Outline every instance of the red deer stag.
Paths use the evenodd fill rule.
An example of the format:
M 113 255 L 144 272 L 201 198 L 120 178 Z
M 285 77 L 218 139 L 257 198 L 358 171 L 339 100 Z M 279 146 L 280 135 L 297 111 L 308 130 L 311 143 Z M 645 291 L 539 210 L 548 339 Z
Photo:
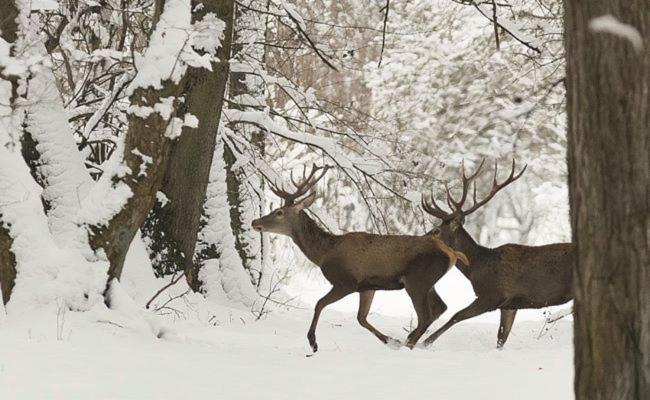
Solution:
M 502 348 L 508 337 L 518 309 L 539 308 L 566 303 L 572 299 L 572 278 L 575 255 L 573 243 L 559 243 L 540 246 L 527 246 L 515 244 L 506 244 L 496 248 L 487 248 L 477 244 L 463 227 L 466 216 L 472 213 L 485 204 L 499 191 L 522 175 L 526 166 L 515 176 L 515 161 L 513 160 L 511 172 L 507 179 L 501 183 L 497 183 L 497 166 L 495 162 L 493 185 L 488 195 L 478 202 L 476 198 L 476 183 L 473 192 L 473 206 L 463 210 L 471 183 L 477 178 L 483 166 L 484 160 L 470 177 L 466 177 L 463 165 L 462 174 L 462 192 L 458 202 L 453 198 L 448 187 L 446 187 L 447 203 L 451 211 L 442 210 L 431 196 L 431 203 L 422 196 L 422 207 L 429 214 L 442 220 L 441 224 L 431 232 L 434 236 L 467 255 L 472 262 L 471 268 L 459 265 L 460 271 L 470 280 L 477 298 L 467 307 L 459 311 L 445 324 L 426 339 L 424 345 L 429 345 L 453 325 L 459 322 L 499 308 L 501 317 L 497 338 L 497 348 Z
M 432 286 L 456 263 L 457 258 L 468 264 L 467 258 L 432 236 L 412 236 L 380 235 L 358 232 L 336 235 L 326 232 L 303 211 L 315 201 L 316 193 L 312 188 L 323 176 L 328 168 L 313 166 L 309 174 L 303 171 L 303 181 L 297 182 L 290 178 L 297 191 L 291 193 L 273 184 L 270 189 L 285 202 L 283 206 L 252 222 L 255 231 L 288 235 L 311 262 L 319 266 L 324 276 L 332 285 L 331 290 L 317 302 L 308 335 L 308 341 L 314 352 L 318 349 L 315 332 L 321 311 L 327 306 L 354 292 L 360 292 L 360 301 L 357 319 L 360 325 L 372 332 L 383 344 L 392 339 L 381 333 L 366 320 L 375 290 L 397 290 L 405 288 L 413 303 L 418 319 L 418 326 L 408 335 L 407 346 L 412 347 L 436 318 L 443 312 L 446 307 Z

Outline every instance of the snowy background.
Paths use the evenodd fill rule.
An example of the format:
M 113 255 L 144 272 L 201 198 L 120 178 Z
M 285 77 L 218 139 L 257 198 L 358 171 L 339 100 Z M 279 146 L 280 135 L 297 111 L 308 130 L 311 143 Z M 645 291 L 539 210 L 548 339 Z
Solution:
M 93 230 L 107 227 L 137 194 L 128 179 L 147 181 L 160 158 L 132 145 L 130 129 L 141 120 L 162 119 L 166 145 L 199 126 L 195 115 L 179 112 L 187 93 L 168 93 L 147 105 L 143 93 L 181 86 L 188 71 L 213 69 L 227 26 L 212 12 L 194 20 L 201 8 L 188 0 L 167 0 L 157 23 L 152 0 L 133 1 L 128 10 L 117 0 L 99 6 L 96 2 L 19 1 L 18 36 L 13 42 L 5 35 L 0 41 L 0 260 L 5 239 L 14 258 L 17 273 L 10 302 L 0 309 L 0 399 L 238 399 L 357 398 L 386 399 L 415 395 L 429 398 L 572 399 L 572 317 L 549 323 L 547 317 L 570 306 L 520 311 L 505 349 L 495 349 L 499 313 L 488 313 L 456 325 L 429 348 L 391 348 L 380 343 L 356 322 L 357 293 L 327 307 L 318 325 L 319 352 L 312 356 L 305 337 L 315 303 L 331 286 L 289 238 L 253 232 L 249 223 L 280 205 L 267 183 L 281 181 L 311 162 L 334 166 L 319 184 L 319 196 L 309 213 L 335 234 L 353 231 L 424 234 L 438 222 L 418 208 L 422 192 L 442 198 L 445 182 L 456 186 L 462 160 L 469 169 L 485 158 L 506 168 L 512 159 L 529 167 L 524 175 L 469 218 L 465 226 L 478 242 L 492 248 L 508 242 L 533 245 L 570 241 L 566 179 L 566 131 L 561 1 L 505 2 L 496 9 L 443 0 L 391 1 L 387 19 L 384 1 L 248 1 L 237 6 L 228 81 L 209 174 L 194 257 L 200 267 L 201 293 L 192 292 L 169 252 L 157 250 L 156 221 L 143 224 L 130 246 L 120 280 L 104 293 L 110 257 L 91 242 Z M 368 320 L 387 334 L 403 340 L 417 320 L 405 291 L 377 292 Z M 430 333 L 475 298 L 471 285 L 457 269 L 451 269 L 435 286 L 449 308 L 429 329 Z M 151 193 L 157 208 L 163 209 L 170 201 L 162 190 Z M 490 190 L 489 172 L 479 178 L 478 191 Z M 496 38 L 490 16 L 494 11 L 502 24 Z

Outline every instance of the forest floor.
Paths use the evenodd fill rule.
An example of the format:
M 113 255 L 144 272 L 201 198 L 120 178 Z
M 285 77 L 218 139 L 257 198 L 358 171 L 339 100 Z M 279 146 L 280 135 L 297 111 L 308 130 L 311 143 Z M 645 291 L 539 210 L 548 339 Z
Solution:
M 428 349 L 393 349 L 382 344 L 357 324 L 354 313 L 331 310 L 324 311 L 317 333 L 319 352 L 310 358 L 306 337 L 311 310 L 299 309 L 273 312 L 256 321 L 249 311 L 242 308 L 216 305 L 186 308 L 181 318 L 171 315 L 161 318 L 121 305 L 116 312 L 99 305 L 87 312 L 64 312 L 59 309 L 44 310 L 40 314 L 0 320 L 0 399 L 310 399 L 396 399 L 421 395 L 428 399 L 572 399 L 572 321 L 559 321 L 540 338 L 541 321 L 516 321 L 509 341 L 503 350 L 495 349 L 497 323 L 467 321 L 454 327 Z M 369 320 L 387 334 L 404 340 L 410 319 L 371 313 Z M 437 321 L 433 327 L 440 326 L 444 318 Z

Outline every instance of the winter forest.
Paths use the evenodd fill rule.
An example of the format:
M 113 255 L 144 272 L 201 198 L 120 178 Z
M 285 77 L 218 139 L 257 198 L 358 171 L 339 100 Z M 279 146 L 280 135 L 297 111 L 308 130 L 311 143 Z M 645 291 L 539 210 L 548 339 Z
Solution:
M 437 399 L 649 399 L 650 393 L 650 5 L 646 0 L 340 0 L 0 0 L 0 343 L 0 399 L 394 399 L 412 395 Z

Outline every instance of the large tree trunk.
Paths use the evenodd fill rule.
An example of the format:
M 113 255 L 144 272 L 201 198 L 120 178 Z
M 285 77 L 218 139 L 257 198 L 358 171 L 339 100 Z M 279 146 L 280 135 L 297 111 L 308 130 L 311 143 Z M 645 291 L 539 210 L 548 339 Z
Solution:
M 15 256 L 11 250 L 13 240 L 7 228 L 3 226 L 3 216 L 0 212 L 0 290 L 2 294 L 3 305 L 8 303 L 15 283 L 16 273 L 16 261 Z M 7 43 L 15 43 L 17 38 L 18 28 L 16 19 L 18 15 L 18 10 L 15 5 L 14 1 L 5 0 L 0 3 L 0 35 Z M 12 87 L 11 98 L 1 100 L 8 100 L 13 113 L 13 105 L 17 97 L 18 83 L 18 77 L 5 75 L 0 67 L 0 79 L 9 81 Z M 5 144 L 0 141 L 0 146 Z
M 9 231 L 2 226 L 2 215 L 0 215 L 0 290 L 2 293 L 3 304 L 7 304 L 9 300 L 15 283 L 16 273 L 16 260 L 11 248 L 13 241 L 9 235 Z
M 648 208 L 650 192 L 650 16 L 647 0 L 611 0 L 575 1 L 565 0 L 565 21 L 567 64 L 567 91 L 569 126 L 569 146 L 568 153 L 572 228 L 578 254 L 574 283 L 575 295 L 575 390 L 577 399 L 605 399 L 650 400 L 650 215 Z M 605 26 L 613 32 L 594 31 L 590 26 L 592 19 L 608 14 L 637 29 L 643 39 L 643 48 L 636 48 L 611 22 Z
M 134 113 L 128 114 L 128 129 L 126 133 L 122 152 L 123 162 L 129 169 L 124 173 L 110 176 L 112 187 L 122 184 L 127 185 L 131 193 L 126 202 L 108 221 L 100 221 L 89 226 L 91 234 L 90 244 L 94 251 L 103 250 L 110 263 L 106 290 L 113 279 L 119 279 L 123 269 L 125 257 L 133 238 L 144 222 L 154 204 L 166 170 L 173 138 L 166 135 L 170 122 L 169 118 L 155 111 L 145 116 L 139 116 Z M 151 86 L 135 88 L 129 98 L 132 107 L 146 107 L 157 104 L 164 98 L 173 98 L 172 106 L 175 116 L 179 115 L 180 101 L 179 96 L 183 95 L 182 78 L 180 84 L 169 81 L 160 82 L 161 90 Z M 167 0 L 157 0 L 153 21 L 157 23 Z M 152 32 L 157 30 L 155 23 Z M 111 299 L 106 298 L 108 304 Z
M 262 181 L 257 178 L 256 171 L 250 171 L 251 164 L 238 165 L 237 153 L 249 151 L 256 153 L 256 157 L 262 157 L 264 153 L 264 133 L 257 126 L 238 124 L 230 127 L 235 135 L 246 140 L 250 143 L 249 149 L 235 149 L 232 141 L 224 140 L 223 158 L 226 168 L 227 197 L 230 208 L 230 224 L 235 240 L 235 248 L 245 268 L 255 283 L 259 284 L 262 272 L 263 238 L 258 233 L 251 230 L 250 223 L 261 215 L 261 202 L 251 194 L 263 192 Z M 261 43 L 266 40 L 266 15 L 239 5 L 236 9 L 236 26 L 233 35 L 233 58 L 247 65 L 263 64 L 265 59 L 265 46 Z M 233 71 L 230 75 L 228 95 L 232 108 L 244 111 L 250 107 L 250 100 L 264 104 L 265 98 L 265 85 L 258 76 L 247 72 Z M 252 1 L 248 6 L 256 10 L 264 10 L 268 8 L 268 1 Z M 257 186 L 256 190 L 250 190 L 250 186 Z
M 187 92 L 185 112 L 191 113 L 199 119 L 198 129 L 189 129 L 172 148 L 170 161 L 166 169 L 161 190 L 170 202 L 158 201 L 143 227 L 143 234 L 149 238 L 149 250 L 157 272 L 170 273 L 180 268 L 184 269 L 189 286 L 196 291 L 200 289 L 201 283 L 198 277 L 198 270 L 193 259 L 209 175 L 223 103 L 223 96 L 228 78 L 230 53 L 233 24 L 234 0 L 195 0 L 192 5 L 194 10 L 193 21 L 200 20 L 208 13 L 214 13 L 226 24 L 220 46 L 215 55 L 220 61 L 212 63 L 212 71 L 201 68 L 188 68 L 183 91 Z

